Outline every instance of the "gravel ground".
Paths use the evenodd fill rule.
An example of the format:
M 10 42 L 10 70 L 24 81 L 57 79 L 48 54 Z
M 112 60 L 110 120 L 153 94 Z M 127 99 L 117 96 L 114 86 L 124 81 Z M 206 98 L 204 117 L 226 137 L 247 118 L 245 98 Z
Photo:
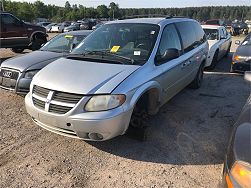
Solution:
M 24 105 L 24 98 L 0 89 L 0 124 L 1 128 L 0 139 L 0 187 L 120 187 L 216 187 L 220 186 L 224 158 L 230 133 L 234 122 L 237 118 L 250 92 L 250 86 L 243 79 L 242 75 L 228 73 L 230 66 L 231 54 L 226 58 L 222 59 L 214 71 L 205 72 L 204 85 L 198 90 L 185 89 L 163 106 L 158 114 L 150 119 L 151 131 L 147 142 L 140 142 L 125 136 L 121 136 L 106 142 L 88 142 L 56 135 L 40 128 L 34 124 L 26 113 Z M 16 55 L 9 50 L 0 50 L 1 60 Z M 231 51 L 237 49 L 234 44 Z

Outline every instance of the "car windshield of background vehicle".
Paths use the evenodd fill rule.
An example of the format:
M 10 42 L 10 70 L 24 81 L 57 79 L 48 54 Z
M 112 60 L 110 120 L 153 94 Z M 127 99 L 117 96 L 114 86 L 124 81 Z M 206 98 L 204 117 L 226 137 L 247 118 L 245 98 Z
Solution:
M 159 31 L 159 26 L 152 24 L 142 24 L 126 23 L 124 24 L 108 24 L 101 27 L 95 31 L 84 40 L 78 47 L 73 50 L 71 54 L 77 55 L 84 54 L 88 54 L 99 55 L 103 58 L 109 58 L 124 57 L 119 59 L 122 61 L 126 61 L 126 59 L 131 59 L 134 64 L 141 65 L 145 63 L 148 59 L 152 51 L 158 35 Z M 90 53 L 92 52 L 105 52 L 103 53 Z
M 251 45 L 251 35 L 249 35 L 249 36 L 245 38 L 242 44 L 243 45 Z
M 203 29 L 206 35 L 208 40 L 218 40 L 218 30 L 216 29 Z
M 86 37 L 82 35 L 75 36 L 68 34 L 70 35 L 60 35 L 52 39 L 41 48 L 40 50 L 44 51 L 48 51 L 61 53 L 65 52 L 68 53 L 82 41 L 82 40 Z

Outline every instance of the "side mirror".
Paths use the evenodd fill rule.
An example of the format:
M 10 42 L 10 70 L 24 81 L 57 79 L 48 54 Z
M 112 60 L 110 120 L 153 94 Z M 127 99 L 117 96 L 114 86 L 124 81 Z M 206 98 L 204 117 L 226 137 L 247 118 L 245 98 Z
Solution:
M 222 36 L 220 37 L 221 41 L 222 39 L 226 39 L 228 37 L 224 36 Z
M 241 43 L 241 41 L 240 40 L 236 40 L 235 43 L 236 45 L 240 45 Z
M 178 58 L 180 55 L 179 50 L 174 48 L 169 48 L 171 49 L 167 49 L 163 55 L 157 55 L 156 58 L 157 63 L 165 62 L 166 61 L 170 61 L 170 60 Z
M 244 74 L 244 79 L 247 81 L 251 82 L 251 71 L 246 71 Z

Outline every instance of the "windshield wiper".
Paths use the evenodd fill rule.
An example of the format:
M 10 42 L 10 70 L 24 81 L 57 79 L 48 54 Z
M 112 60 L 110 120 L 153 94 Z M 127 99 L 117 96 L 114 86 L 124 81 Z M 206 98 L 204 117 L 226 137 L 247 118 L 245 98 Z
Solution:
M 86 55 L 98 55 L 102 56 L 103 59 L 103 56 L 109 56 L 118 58 L 129 61 L 130 62 L 132 63 L 130 64 L 134 64 L 135 62 L 135 60 L 131 58 L 123 56 L 113 53 L 109 51 L 87 51 L 83 53 L 84 57 Z

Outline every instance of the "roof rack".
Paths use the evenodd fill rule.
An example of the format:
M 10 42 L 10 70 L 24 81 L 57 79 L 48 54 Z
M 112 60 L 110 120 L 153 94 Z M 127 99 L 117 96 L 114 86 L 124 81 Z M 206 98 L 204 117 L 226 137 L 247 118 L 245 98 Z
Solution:
M 141 18 L 158 18 L 156 17 L 166 18 L 167 15 L 157 14 L 147 14 L 143 15 L 139 15 L 125 16 L 119 19 L 121 20 L 126 19 Z
M 186 18 L 188 17 L 180 16 L 171 15 L 155 14 L 147 14 L 145 15 L 138 15 L 126 16 L 119 19 L 120 20 L 127 19 L 142 18 L 163 18 L 167 19 L 176 18 Z

